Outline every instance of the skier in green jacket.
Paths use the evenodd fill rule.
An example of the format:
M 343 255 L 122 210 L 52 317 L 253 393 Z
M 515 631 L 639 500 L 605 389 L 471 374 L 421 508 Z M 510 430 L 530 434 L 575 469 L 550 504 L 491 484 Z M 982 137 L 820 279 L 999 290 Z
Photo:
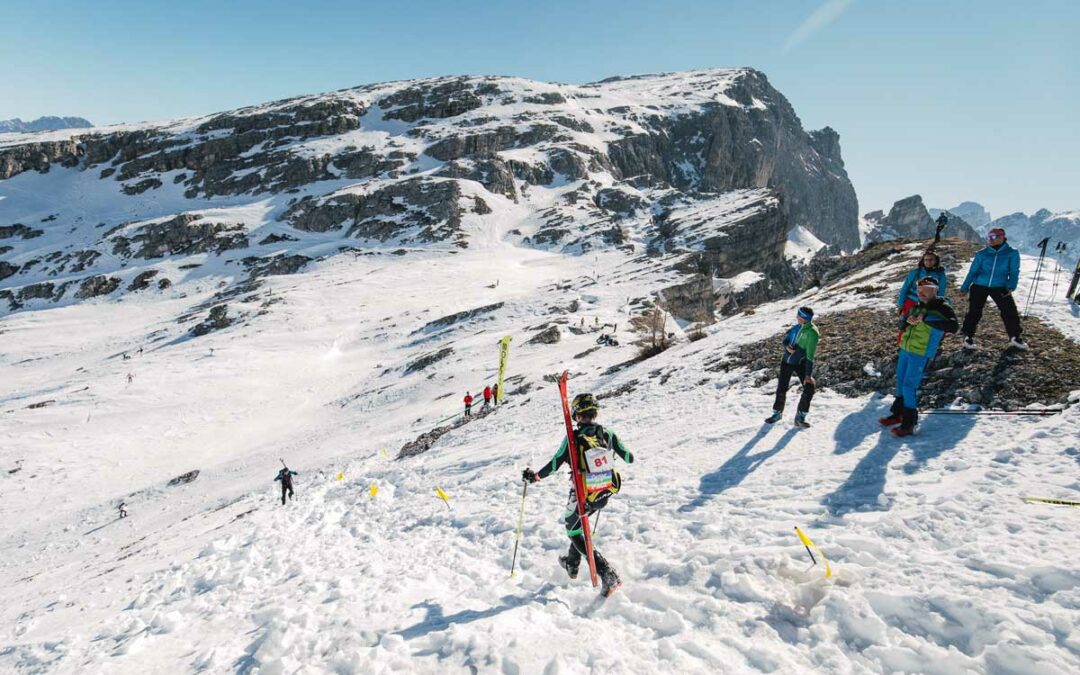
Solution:
M 784 349 L 772 415 L 764 421 L 770 425 L 780 420 L 785 406 L 786 396 L 792 374 L 797 374 L 803 385 L 802 394 L 800 398 L 794 423 L 797 427 L 806 428 L 810 426 L 805 419 L 816 390 L 816 382 L 812 375 L 815 361 L 816 351 L 820 336 L 817 328 L 813 323 L 814 312 L 811 307 L 799 307 L 797 314 L 797 322 L 785 335 L 783 342 Z
M 595 422 L 599 409 L 595 396 L 585 393 L 574 397 L 571 411 L 578 426 L 575 432 L 575 444 L 585 492 L 585 517 L 602 510 L 610 497 L 619 491 L 622 479 L 612 466 L 611 453 L 615 454 L 628 464 L 635 459 L 615 434 Z M 586 551 L 583 528 L 579 517 L 576 493 L 571 487 L 566 512 L 563 517 L 570 544 L 568 554 L 559 557 L 559 563 L 572 579 L 576 578 L 581 560 Z M 560 447 L 551 460 L 535 472 L 527 467 L 522 474 L 524 482 L 534 483 L 554 473 L 564 464 L 570 464 L 569 444 L 565 437 Z M 606 598 L 622 584 L 615 570 L 594 546 L 593 552 L 596 569 L 603 583 L 601 592 Z

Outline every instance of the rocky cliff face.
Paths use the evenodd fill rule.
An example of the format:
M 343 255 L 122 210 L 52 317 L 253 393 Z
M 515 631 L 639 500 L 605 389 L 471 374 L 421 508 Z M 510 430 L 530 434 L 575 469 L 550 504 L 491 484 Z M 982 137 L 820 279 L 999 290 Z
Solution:
M 946 209 L 930 208 L 929 211 L 932 218 L 936 219 L 942 212 L 946 212 L 953 216 L 957 216 L 966 222 L 980 234 L 984 233 L 992 219 L 990 214 L 981 204 L 970 201 L 966 201 L 950 209 Z
M 676 268 L 719 278 L 782 264 L 785 233 L 798 225 L 841 250 L 859 246 L 855 194 L 844 169 L 838 133 L 829 128 L 807 132 L 785 98 L 758 71 L 739 69 L 618 78 L 579 87 L 496 77 L 456 77 L 383 84 L 286 100 L 195 119 L 79 131 L 0 136 L 0 195 L 9 180 L 13 197 L 0 202 L 0 231 L 12 230 L 1 255 L 5 295 L 22 303 L 43 297 L 60 300 L 69 287 L 96 275 L 120 279 L 120 288 L 144 287 L 135 276 L 156 270 L 148 262 L 211 254 L 226 264 L 295 254 L 314 239 L 341 238 L 342 248 L 469 247 L 471 232 L 513 219 L 519 226 L 503 229 L 523 245 L 556 249 L 572 254 L 599 248 L 634 249 L 641 242 Z M 763 207 L 754 217 L 727 210 L 729 195 L 748 193 Z M 738 226 L 705 220 L 732 217 Z M 22 231 L 45 233 L 31 243 Z
M 880 211 L 869 213 L 864 216 L 864 221 L 871 225 L 871 229 L 867 237 L 869 242 L 879 242 L 891 239 L 906 239 L 913 240 L 933 238 L 936 228 L 935 220 L 924 204 L 920 195 L 915 195 L 896 201 L 887 215 Z M 949 221 L 943 236 L 954 237 L 973 242 L 980 242 L 983 238 L 969 224 L 955 214 L 948 213 Z

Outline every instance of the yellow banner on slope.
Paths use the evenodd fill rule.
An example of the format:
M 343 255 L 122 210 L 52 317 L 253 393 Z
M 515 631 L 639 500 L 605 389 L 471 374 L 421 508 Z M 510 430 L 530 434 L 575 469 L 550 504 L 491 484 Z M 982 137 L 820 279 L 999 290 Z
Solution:
M 370 494 L 372 498 L 376 497 L 378 490 L 378 486 L 374 483 L 372 483 L 369 490 Z
M 806 548 L 815 566 L 817 562 L 811 550 L 812 549 L 818 553 L 824 563 L 826 572 L 824 578 L 831 578 L 831 568 L 827 559 L 821 551 L 797 525 L 795 531 L 801 541 Z
M 342 481 L 344 477 L 344 473 L 340 472 L 336 475 L 337 480 Z
M 505 336 L 499 342 L 500 347 L 499 352 L 499 366 L 497 382 L 497 390 L 496 403 L 501 403 L 505 395 L 504 388 L 504 378 L 511 340 L 511 336 Z

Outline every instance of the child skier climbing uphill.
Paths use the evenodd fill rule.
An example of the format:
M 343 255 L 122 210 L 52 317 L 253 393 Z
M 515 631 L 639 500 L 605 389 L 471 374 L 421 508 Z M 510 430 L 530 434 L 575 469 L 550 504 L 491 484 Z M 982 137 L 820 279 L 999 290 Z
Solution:
M 580 394 L 573 399 L 572 412 L 578 426 L 575 432 L 575 443 L 586 493 L 585 504 L 586 517 L 603 509 L 610 497 L 620 490 L 621 478 L 611 465 L 611 453 L 615 454 L 627 463 L 633 463 L 633 456 L 612 431 L 605 429 L 595 422 L 599 409 L 596 399 L 592 394 Z M 559 557 L 559 563 L 572 579 L 576 578 L 586 547 L 582 524 L 579 517 L 574 487 L 570 491 L 567 510 L 563 517 L 570 543 L 568 554 Z M 527 467 L 522 474 L 524 482 L 534 483 L 556 472 L 562 465 L 570 463 L 568 439 L 564 438 L 560 447 L 551 460 L 536 472 Z M 621 585 L 620 578 L 612 566 L 594 546 L 593 553 L 596 569 L 603 583 L 601 592 L 606 598 Z

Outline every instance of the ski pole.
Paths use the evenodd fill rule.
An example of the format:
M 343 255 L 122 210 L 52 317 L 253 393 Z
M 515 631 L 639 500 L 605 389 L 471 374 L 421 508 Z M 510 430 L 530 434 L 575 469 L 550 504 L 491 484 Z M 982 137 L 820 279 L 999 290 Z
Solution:
M 921 414 L 958 415 L 1010 416 L 1017 415 L 1025 415 L 1046 416 L 1056 414 L 1061 410 L 1040 410 L 1018 411 L 978 410 L 974 411 L 952 410 L 928 410 L 919 412 Z
M 513 578 L 515 573 L 516 557 L 522 532 L 525 503 L 525 499 L 527 492 L 528 483 L 523 480 L 523 489 L 522 498 L 515 540 L 510 577 Z

